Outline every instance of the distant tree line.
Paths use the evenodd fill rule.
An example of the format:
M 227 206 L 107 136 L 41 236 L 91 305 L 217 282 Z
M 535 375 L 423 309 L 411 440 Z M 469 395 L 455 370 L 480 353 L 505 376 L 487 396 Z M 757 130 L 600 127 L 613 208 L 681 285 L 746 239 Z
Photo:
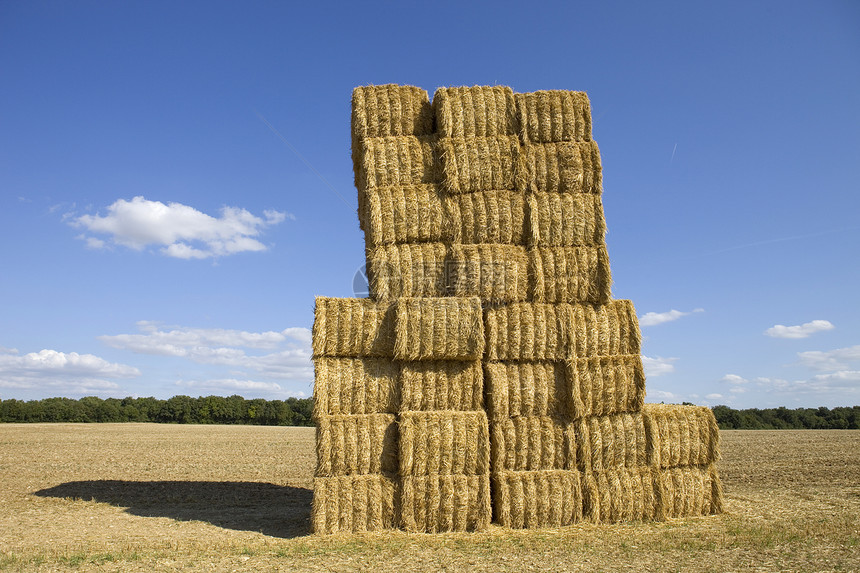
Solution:
M 312 398 L 289 398 L 285 400 L 246 399 L 237 395 L 226 397 L 219 396 L 193 397 L 181 395 L 164 400 L 151 397 L 143 398 L 103 399 L 96 397 L 85 397 L 77 400 L 66 398 L 51 398 L 27 401 L 12 399 L 0 400 L 0 422 L 142 422 L 196 424 L 238 424 L 294 426 L 312 426 Z M 789 409 L 784 407 L 763 409 L 754 408 L 738 410 L 720 404 L 712 409 L 721 429 L 860 429 L 860 406 L 828 408 L 824 407 Z
M 239 424 L 295 426 L 311 426 L 312 399 L 308 398 L 289 398 L 285 400 L 246 399 L 237 395 L 226 397 L 219 396 L 193 397 L 182 395 L 163 400 L 151 397 L 141 398 L 111 398 L 85 397 L 77 400 L 66 398 L 51 398 L 27 401 L 12 399 L 0 400 L 0 422 L 146 422 L 192 424 Z

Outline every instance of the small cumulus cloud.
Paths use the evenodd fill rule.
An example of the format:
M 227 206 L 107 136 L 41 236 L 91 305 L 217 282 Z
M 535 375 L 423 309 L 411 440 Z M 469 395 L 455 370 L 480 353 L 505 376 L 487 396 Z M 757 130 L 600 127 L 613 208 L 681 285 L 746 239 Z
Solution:
M 678 400 L 680 395 L 670 392 L 657 389 L 646 389 L 646 395 L 649 399 L 668 400 Z
M 695 313 L 705 312 L 701 307 L 688 312 L 684 312 L 673 309 L 669 311 L 660 313 L 652 312 L 646 313 L 639 318 L 640 326 L 646 327 L 649 326 L 653 326 L 677 320 L 682 317 Z
M 819 370 L 848 370 L 850 364 L 856 362 L 860 361 L 860 344 L 855 346 L 836 349 L 828 351 L 807 351 L 798 353 L 801 364 Z
M 742 377 L 734 374 L 727 374 L 720 380 L 732 384 L 745 384 L 749 382 L 749 381 Z
M 717 393 L 710 393 L 705 396 L 706 399 L 711 400 L 716 400 L 723 399 L 724 395 Z
M 797 339 L 806 338 L 815 333 L 825 331 L 832 330 L 835 326 L 827 320 L 814 320 L 801 325 L 787 326 L 779 324 L 773 326 L 765 331 L 766 335 L 771 337 L 778 338 Z
M 673 372 L 674 372 L 674 363 L 679 359 L 675 358 L 651 357 L 642 355 L 642 361 L 646 376 L 647 377 L 655 377 Z
M 80 236 L 90 248 L 106 248 L 109 243 L 91 234 L 106 235 L 111 243 L 137 250 L 142 250 L 151 246 L 161 247 L 161 252 L 167 256 L 184 259 L 202 259 L 252 251 L 264 251 L 267 247 L 257 239 L 265 228 L 280 223 L 288 217 L 287 213 L 271 210 L 264 211 L 263 217 L 256 216 L 244 209 L 233 207 L 223 207 L 219 217 L 214 217 L 183 204 L 173 202 L 166 204 L 139 196 L 130 201 L 119 199 L 109 206 L 105 215 L 85 215 L 73 217 L 69 220 L 73 226 L 86 229 L 90 234 Z
M 227 379 L 212 379 L 214 380 L 196 381 L 177 381 L 175 385 L 199 391 L 220 392 L 258 391 L 269 393 L 276 393 L 281 392 L 282 388 L 279 384 L 272 382 L 265 382 L 249 380 Z
M 15 349 L 5 349 L 0 354 L 0 387 L 23 389 L 45 389 L 62 394 L 77 394 L 96 393 L 116 389 L 120 386 L 111 380 L 137 377 L 142 373 L 136 368 L 125 364 L 113 363 L 91 354 L 68 353 L 47 349 L 22 355 Z

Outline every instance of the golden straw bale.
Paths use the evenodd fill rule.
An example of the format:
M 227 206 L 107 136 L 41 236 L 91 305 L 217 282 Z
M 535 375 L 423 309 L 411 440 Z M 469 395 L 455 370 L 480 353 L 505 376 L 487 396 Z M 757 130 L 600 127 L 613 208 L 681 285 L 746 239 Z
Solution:
M 493 421 L 490 425 L 491 467 L 493 472 L 509 471 L 524 471 L 562 469 L 576 469 L 576 444 L 572 439 L 572 434 L 567 431 L 568 424 L 559 418 L 547 416 L 526 416 Z
M 400 364 L 386 358 L 348 358 L 322 357 L 314 360 L 315 376 L 313 395 L 313 413 L 314 419 L 327 415 L 389 413 L 396 413 L 398 409 L 397 398 L 397 387 L 400 376 Z
M 491 243 L 512 244 L 522 244 L 524 240 L 525 214 L 523 194 L 517 192 L 501 190 L 502 191 L 481 191 L 472 193 L 447 195 L 445 199 L 446 227 L 445 234 L 452 238 L 453 242 L 471 244 Z
M 400 413 L 399 472 L 401 476 L 410 476 L 438 474 L 468 474 L 472 475 L 489 473 L 489 463 L 490 451 L 488 422 L 483 410 L 477 411 L 431 411 L 425 412 L 405 411 Z
M 321 416 L 316 420 L 316 440 L 317 462 L 316 476 L 321 477 L 358 474 L 393 473 L 398 470 L 397 457 L 397 427 L 394 414 L 367 414 L 363 415 L 343 415 Z
M 661 493 L 661 477 L 657 469 L 646 466 L 619 467 L 597 472 L 584 472 L 583 479 L 584 503 L 585 507 L 584 514 L 592 521 L 604 523 L 662 519 Z
M 602 190 L 602 168 L 599 149 L 595 141 L 581 142 L 549 143 L 543 144 L 526 144 L 520 148 L 517 157 L 515 180 L 516 190 L 523 191 L 600 194 Z
M 493 495 L 493 503 L 496 521 L 503 527 L 520 528 L 543 528 L 567 526 L 583 520 L 583 495 L 581 485 L 581 474 L 575 470 L 540 470 L 538 471 L 502 471 L 492 473 Z
M 518 131 L 516 108 L 513 91 L 507 86 L 475 86 L 438 88 L 434 95 L 433 102 L 436 118 L 436 126 L 440 136 L 453 137 L 516 135 Z
M 646 434 L 642 413 L 623 413 L 604 416 L 591 416 L 574 421 L 568 430 L 574 434 L 568 439 L 576 445 L 576 457 L 579 470 L 598 472 L 615 468 L 643 466 L 648 463 Z
M 452 410 L 483 410 L 483 370 L 479 360 L 467 361 L 433 360 L 426 361 L 402 362 L 400 370 L 400 409 L 411 411 Z
M 569 305 L 559 305 L 540 303 L 514 303 L 485 309 L 485 325 L 487 341 L 486 356 L 487 360 L 512 360 L 516 361 L 563 360 L 568 357 L 570 344 L 571 311 Z
M 592 134 L 591 112 L 589 100 L 585 92 L 561 90 L 546 90 L 528 93 L 514 94 L 523 141 L 539 142 L 590 141 Z
M 367 272 L 371 299 L 382 301 L 388 301 L 405 296 L 422 297 L 443 297 L 447 291 L 447 284 L 445 262 L 448 249 L 444 243 L 408 243 L 393 245 L 383 245 L 367 250 Z
M 543 361 L 541 362 L 485 362 L 484 367 L 486 384 L 487 412 L 491 420 L 498 420 L 518 416 L 563 416 L 569 411 L 568 402 L 568 391 L 564 363 Z
M 533 300 L 539 302 L 588 302 L 600 304 L 609 301 L 611 294 L 611 278 L 608 255 L 605 246 L 596 247 L 535 247 L 528 250 L 530 293 Z
M 528 217 L 528 242 L 529 246 L 552 247 L 601 246 L 605 245 L 606 226 L 601 195 L 534 192 L 527 195 Z
M 595 305 L 587 304 L 559 305 L 569 309 L 571 315 L 569 333 L 570 339 L 570 358 L 580 358 L 598 356 L 629 355 L 639 355 L 641 347 L 641 336 L 633 304 L 628 299 L 611 300 L 604 304 Z
M 365 243 L 368 248 L 385 244 L 441 241 L 450 238 L 444 234 L 449 228 L 444 210 L 443 195 L 440 185 L 430 184 L 373 188 L 364 192 L 364 213 L 359 215 L 363 220 L 362 228 L 365 232 Z
M 516 245 L 490 244 L 454 244 L 451 248 L 447 264 L 448 278 L 454 296 L 477 296 L 484 302 L 513 302 L 526 300 L 528 293 L 528 260 L 525 247 Z
M 378 303 L 370 299 L 360 298 L 345 298 L 317 297 L 315 303 L 315 316 L 312 334 L 313 358 L 328 357 L 355 357 L 372 356 L 389 357 L 393 356 L 395 339 L 394 324 L 394 308 L 392 304 Z
M 356 87 L 352 94 L 352 134 L 354 139 L 362 139 L 372 137 L 414 135 L 430 135 L 433 131 L 433 110 L 426 91 L 418 87 L 389 84 Z
M 462 193 L 495 190 L 515 190 L 515 167 L 519 151 L 519 139 L 515 136 L 499 136 L 495 137 L 440 138 L 437 143 L 442 175 L 442 184 L 448 193 Z
M 423 476 L 405 476 L 400 479 L 402 484 L 400 503 L 401 516 L 400 527 L 409 532 L 432 533 L 451 531 L 479 531 L 488 528 L 492 517 L 492 507 L 489 474 L 479 475 L 446 475 L 434 474 Z
M 667 517 L 682 517 L 708 515 L 719 513 L 722 509 L 722 490 L 716 470 L 712 464 L 697 466 L 682 466 L 659 470 L 661 477 L 661 495 L 663 509 Z
M 320 534 L 347 532 L 376 531 L 395 528 L 397 524 L 399 495 L 397 480 L 394 476 L 382 474 L 318 477 L 314 478 L 314 488 L 311 520 L 313 532 Z
M 483 356 L 484 338 L 481 302 L 477 297 L 440 297 L 436 298 L 422 297 L 405 297 L 397 300 L 395 330 L 396 335 L 394 353 L 398 360 L 476 360 Z
M 719 429 L 712 412 L 708 407 L 655 404 L 645 404 L 642 409 L 648 440 L 649 463 L 662 468 L 695 465 L 706 465 L 719 460 Z
M 359 191 L 359 213 L 363 212 L 363 191 L 370 189 L 382 187 L 439 183 L 441 176 L 440 167 L 436 159 L 435 148 L 436 135 L 424 136 L 401 136 L 373 137 L 360 140 L 358 153 L 355 157 L 356 184 Z
M 639 412 L 643 406 L 645 391 L 645 376 L 640 354 L 609 355 L 570 359 L 565 363 L 570 395 L 570 414 L 572 418 L 606 415 L 624 412 Z

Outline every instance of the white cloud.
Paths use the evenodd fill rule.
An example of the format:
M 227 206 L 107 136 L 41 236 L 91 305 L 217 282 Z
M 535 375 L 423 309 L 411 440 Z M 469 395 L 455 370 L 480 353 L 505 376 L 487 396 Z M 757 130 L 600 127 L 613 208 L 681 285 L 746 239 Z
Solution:
M 705 396 L 706 399 L 710 400 L 714 400 L 723 399 L 723 395 L 718 393 L 710 393 Z
M 263 229 L 281 222 L 287 217 L 286 213 L 270 210 L 264 211 L 264 218 L 253 215 L 245 209 L 233 207 L 222 207 L 220 217 L 216 218 L 181 203 L 163 203 L 138 196 L 129 201 L 120 198 L 107 208 L 107 215 L 85 215 L 72 218 L 73 226 L 84 228 L 91 233 L 108 235 L 113 243 L 141 251 L 150 246 L 161 246 L 161 252 L 168 256 L 185 259 L 217 257 L 241 252 L 266 250 L 266 246 L 257 239 Z M 87 245 L 92 248 L 104 247 L 108 244 L 100 239 L 84 235 Z
M 734 386 L 729 389 L 730 394 L 740 394 L 745 393 L 747 392 L 747 388 L 739 386 Z
M 734 374 L 727 374 L 720 380 L 732 384 L 745 384 L 749 382 L 749 381 L 742 377 Z
M 831 350 L 832 351 L 808 351 L 798 353 L 801 363 L 806 366 L 820 370 L 847 370 L 850 363 L 860 361 L 860 344 L 855 346 Z
M 835 326 L 827 320 L 814 320 L 801 325 L 789 326 L 778 324 L 766 330 L 764 334 L 776 338 L 782 338 L 795 339 L 806 338 L 817 332 L 832 330 Z
M 653 398 L 663 400 L 678 400 L 679 396 L 671 392 L 654 389 L 646 388 L 646 396 L 649 398 Z
M 669 311 L 661 313 L 649 312 L 638 318 L 641 327 L 652 326 L 668 322 L 674 321 L 682 317 L 695 313 L 705 312 L 701 307 L 689 312 L 684 312 L 673 309 Z
M 203 381 L 177 381 L 176 385 L 200 391 L 222 392 L 227 391 L 258 391 L 270 393 L 276 393 L 281 392 L 282 388 L 279 384 L 272 382 L 263 382 L 248 380 L 226 379 L 215 379 Z
M 48 349 L 21 355 L 15 349 L 5 349 L 0 354 L 0 387 L 23 389 L 49 389 L 60 394 L 83 394 L 115 389 L 120 387 L 109 379 L 133 378 L 141 374 L 137 368 L 119 363 L 112 363 L 92 354 L 66 353 Z
M 675 358 L 651 357 L 642 355 L 643 366 L 645 371 L 646 377 L 656 377 L 665 374 L 670 373 L 674 371 L 674 363 L 679 359 Z

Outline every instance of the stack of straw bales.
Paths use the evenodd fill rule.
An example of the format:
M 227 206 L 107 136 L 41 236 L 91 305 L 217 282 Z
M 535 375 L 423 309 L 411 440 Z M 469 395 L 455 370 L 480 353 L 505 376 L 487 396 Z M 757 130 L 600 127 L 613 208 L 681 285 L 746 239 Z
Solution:
M 425 91 L 406 85 L 358 87 L 353 93 L 352 144 L 360 226 L 365 234 L 370 295 L 368 299 L 317 298 L 313 337 L 316 378 L 314 393 L 318 461 L 312 524 L 318 533 L 396 528 L 422 532 L 478 530 L 494 521 L 509 528 L 562 526 L 581 521 L 610 522 L 719 513 L 722 493 L 714 464 L 719 456 L 719 433 L 708 408 L 643 405 L 645 389 L 638 322 L 631 301 L 611 299 L 599 149 L 591 137 L 590 103 L 583 92 L 553 91 L 515 94 L 507 87 L 439 88 L 431 103 Z

